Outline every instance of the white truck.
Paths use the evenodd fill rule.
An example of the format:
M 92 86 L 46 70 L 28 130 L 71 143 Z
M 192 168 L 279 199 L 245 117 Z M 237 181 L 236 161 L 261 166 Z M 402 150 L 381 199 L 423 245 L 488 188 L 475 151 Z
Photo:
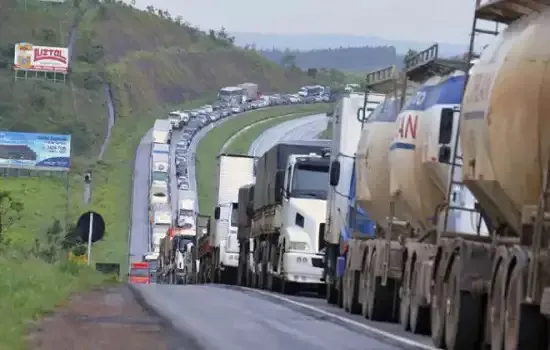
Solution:
M 360 93 L 347 93 L 336 103 L 333 114 L 330 177 L 330 185 L 328 190 L 325 238 L 325 270 L 324 274 L 327 288 L 333 288 L 326 293 L 331 297 L 341 289 L 340 280 L 336 267 L 337 259 L 340 254 L 340 243 L 348 242 L 352 231 L 356 234 L 361 232 L 362 225 L 365 221 L 362 214 L 352 207 L 350 201 L 352 191 L 351 187 L 352 177 L 355 167 L 355 157 L 363 125 L 371 117 L 371 113 L 378 107 L 390 109 L 384 105 L 385 95 L 373 93 L 367 95 Z M 379 112 L 374 117 L 380 116 Z
M 151 157 L 151 187 L 166 187 L 165 193 L 168 191 L 169 172 L 169 155 L 164 153 L 153 153 Z
M 212 229 L 209 233 L 209 241 L 199 253 L 201 269 L 211 271 L 206 274 L 212 276 L 215 282 L 228 283 L 235 280 L 238 263 L 239 247 L 237 236 L 238 216 L 238 196 L 240 187 L 254 182 L 254 157 L 246 155 L 221 154 L 217 156 L 216 183 L 216 193 L 214 215 L 214 222 Z
M 323 258 L 320 252 L 324 245 L 323 234 L 325 227 L 326 199 L 329 180 L 329 160 L 328 153 L 331 141 L 295 141 L 277 144 L 258 159 L 256 166 L 256 179 L 252 201 L 239 202 L 238 206 L 246 206 L 251 222 L 248 237 L 240 235 L 239 267 L 237 281 L 243 281 L 243 277 L 250 274 L 251 287 L 274 290 L 290 293 L 307 288 L 317 290 L 324 285 L 322 278 L 323 272 Z M 249 256 L 253 252 L 253 271 L 249 272 Z
M 166 234 L 172 223 L 172 211 L 170 205 L 166 203 L 156 204 L 151 206 L 150 214 L 151 232 L 151 244 L 152 252 L 159 253 L 160 249 L 160 241 Z
M 152 135 L 153 139 L 153 143 L 165 144 L 169 144 L 171 140 L 172 126 L 170 120 L 166 119 L 157 119 L 154 124 L 153 129 Z
M 178 193 L 178 197 L 177 226 L 182 227 L 187 222 L 195 222 L 196 210 L 196 205 L 197 197 L 195 192 L 191 190 L 179 190 Z
M 245 100 L 249 102 L 258 99 L 258 97 L 259 89 L 258 84 L 252 83 L 244 83 L 237 86 L 243 89 L 243 94 L 245 98 Z

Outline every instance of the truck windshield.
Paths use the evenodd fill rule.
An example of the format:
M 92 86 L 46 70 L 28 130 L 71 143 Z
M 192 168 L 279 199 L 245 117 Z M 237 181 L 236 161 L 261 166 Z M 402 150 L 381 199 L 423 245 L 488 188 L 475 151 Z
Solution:
M 168 182 L 168 173 L 163 172 L 159 172 L 155 171 L 152 175 L 152 180 L 155 181 L 161 181 Z
M 235 226 L 234 227 L 238 226 L 238 203 L 232 203 L 231 220 L 231 226 Z
M 131 276 L 140 277 L 149 277 L 150 275 L 149 269 L 139 268 L 135 268 L 131 270 Z
M 309 198 L 326 199 L 329 181 L 329 166 L 302 164 L 304 165 L 298 165 L 295 170 L 292 181 L 292 196 L 300 198 Z
M 184 216 L 193 217 L 194 213 L 194 211 L 193 210 L 185 209 L 180 209 L 179 211 L 179 215 L 182 216 Z

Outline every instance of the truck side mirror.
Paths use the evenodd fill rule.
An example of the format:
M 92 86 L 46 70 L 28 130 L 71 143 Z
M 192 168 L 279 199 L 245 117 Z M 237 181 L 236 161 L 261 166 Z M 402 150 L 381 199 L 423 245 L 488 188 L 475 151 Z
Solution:
M 218 206 L 215 208 L 214 215 L 215 220 L 219 220 L 220 218 L 220 207 Z
M 336 186 L 339 184 L 340 170 L 340 162 L 337 160 L 333 160 L 333 161 L 330 168 L 330 185 L 332 186 Z
M 285 174 L 283 170 L 279 170 L 276 174 L 275 179 L 275 199 L 278 203 L 279 202 L 281 201 L 283 196 L 284 180 L 284 176 Z

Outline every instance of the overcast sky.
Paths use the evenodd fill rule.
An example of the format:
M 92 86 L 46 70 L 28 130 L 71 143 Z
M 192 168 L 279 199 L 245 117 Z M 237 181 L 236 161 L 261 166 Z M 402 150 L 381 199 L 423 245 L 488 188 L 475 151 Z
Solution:
M 248 32 L 286 34 L 346 34 L 382 37 L 386 39 L 397 40 L 428 41 L 454 43 L 467 43 L 473 14 L 474 0 L 468 0 L 275 0 L 136 0 L 137 7 L 144 8 L 149 5 L 168 10 L 174 16 L 181 15 L 185 20 L 202 28 L 219 28 L 223 26 L 230 32 Z

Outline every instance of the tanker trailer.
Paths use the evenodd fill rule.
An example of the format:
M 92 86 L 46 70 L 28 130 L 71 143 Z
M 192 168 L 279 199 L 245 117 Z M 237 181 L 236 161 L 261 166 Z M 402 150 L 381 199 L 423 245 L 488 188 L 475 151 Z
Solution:
M 548 2 L 534 1 L 517 6 L 509 1 L 498 1 L 476 7 L 475 19 L 488 19 L 509 25 L 485 51 L 471 71 L 463 102 L 462 130 L 464 167 L 464 184 L 472 191 L 489 218 L 493 231 L 492 269 L 480 278 L 489 288 L 488 292 L 485 344 L 490 344 L 492 350 L 509 349 L 548 349 L 548 322 L 544 317 L 550 315 L 550 268 L 548 243 L 548 208 L 550 120 L 547 114 L 550 110 L 550 71 L 548 67 L 550 56 L 550 44 L 547 39 L 550 31 L 550 12 Z M 471 273 L 464 263 L 462 250 L 470 249 L 470 245 L 461 245 L 461 251 L 444 267 L 453 273 L 449 278 L 450 283 L 471 279 Z M 483 305 L 456 300 L 456 293 L 463 290 L 462 284 L 446 298 L 455 298 L 452 313 L 469 309 L 480 314 L 484 311 Z M 471 319 L 462 317 L 452 320 L 457 328 L 471 333 Z M 447 339 L 447 343 L 459 350 L 469 345 L 453 339 Z
M 470 193 L 460 181 L 462 174 L 456 165 L 460 165 L 461 157 L 456 153 L 458 146 L 458 125 L 467 61 L 442 60 L 437 57 L 438 48 L 436 44 L 406 61 L 406 74 L 417 81 L 426 80 L 403 108 L 396 122 L 396 132 L 390 146 L 390 192 L 396 208 L 404 214 L 412 229 L 410 237 L 404 237 L 403 274 L 400 296 L 400 321 L 404 328 L 417 333 L 431 333 L 435 346 L 444 347 L 443 338 L 455 337 L 475 348 L 469 340 L 477 337 L 474 329 L 467 335 L 452 325 L 445 328 L 447 321 L 452 322 L 456 315 L 446 314 L 443 302 L 449 307 L 454 300 L 442 297 L 443 286 L 448 284 L 436 277 L 448 271 L 442 269 L 446 261 L 451 261 L 455 251 L 464 242 L 473 242 L 461 260 L 468 262 L 462 265 L 481 275 L 490 271 L 491 267 L 487 232 L 480 215 L 475 211 L 475 201 Z M 475 286 L 474 279 L 463 282 L 468 297 Z M 472 324 L 481 324 L 482 312 L 469 317 Z M 462 302 L 467 303 L 478 298 L 463 299 Z
M 376 224 L 375 233 L 369 237 L 354 231 L 350 240 L 344 287 L 344 307 L 348 302 L 360 304 L 363 316 L 379 321 L 393 321 L 397 318 L 398 308 L 398 294 L 401 276 L 401 246 L 397 239 L 406 231 L 407 227 L 400 213 L 392 209 L 390 194 L 390 189 L 388 155 L 389 145 L 395 133 L 395 122 L 400 108 L 401 102 L 405 98 L 397 88 L 399 75 L 395 67 L 390 67 L 383 70 L 386 74 L 374 72 L 370 74 L 376 77 L 386 77 L 379 83 L 386 86 L 387 99 L 371 115 L 365 122 L 363 132 L 358 146 L 356 158 L 356 203 Z M 386 270 L 381 267 L 387 254 L 391 255 L 390 264 Z M 356 293 L 351 292 L 350 287 L 357 285 Z M 371 80 L 367 74 L 367 81 Z M 353 274 L 347 271 L 356 271 Z

